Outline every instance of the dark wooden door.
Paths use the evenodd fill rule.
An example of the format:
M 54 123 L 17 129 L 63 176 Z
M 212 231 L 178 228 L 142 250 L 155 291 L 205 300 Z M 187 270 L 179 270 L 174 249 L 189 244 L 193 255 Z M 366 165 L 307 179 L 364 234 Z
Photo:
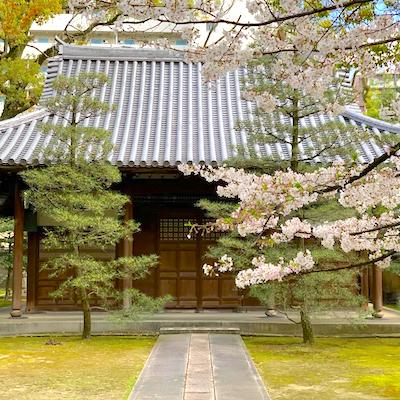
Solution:
M 213 234 L 189 236 L 190 228 L 187 224 L 202 221 L 199 217 L 171 217 L 159 219 L 159 248 L 158 291 L 159 295 L 169 294 L 175 298 L 166 306 L 172 308 L 230 308 L 240 306 L 240 301 L 233 277 L 228 274 L 223 274 L 219 276 L 205 277 L 201 266 L 207 261 L 204 257 L 208 246 L 213 244 L 216 238 Z
M 194 219 L 186 218 L 169 218 L 159 218 L 159 249 L 158 288 L 159 295 L 163 296 L 168 294 L 173 296 L 174 300 L 168 303 L 167 307 L 180 308 L 195 308 L 199 306 L 200 293 L 199 292 L 199 279 L 200 271 L 199 258 L 200 260 L 199 248 L 196 237 L 188 237 L 190 229 L 188 225 Z
M 240 306 L 240 299 L 233 275 L 228 273 L 223 273 L 218 276 L 207 276 L 202 273 L 201 280 L 201 294 L 202 306 L 205 308 L 234 308 Z M 214 242 L 203 239 L 201 242 L 201 253 L 203 256 L 203 264 L 205 262 L 212 264 L 213 260 L 208 260 L 204 256 L 206 254 L 208 246 L 212 245 Z

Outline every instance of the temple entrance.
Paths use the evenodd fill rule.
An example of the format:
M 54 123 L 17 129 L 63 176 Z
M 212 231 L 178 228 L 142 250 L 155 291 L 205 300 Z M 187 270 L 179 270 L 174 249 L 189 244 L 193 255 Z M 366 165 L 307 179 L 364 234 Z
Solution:
M 213 244 L 218 236 L 214 233 L 190 235 L 190 223 L 201 223 L 205 221 L 198 217 L 194 219 L 186 218 L 159 218 L 159 253 L 160 259 L 158 276 L 159 282 L 159 295 L 171 294 L 175 299 L 166 306 L 170 308 L 207 308 L 236 307 L 240 305 L 239 296 L 232 277 L 226 274 L 219 276 L 206 277 L 203 273 L 202 267 L 206 260 L 204 256 L 207 251 L 208 246 Z
M 159 265 L 148 279 L 133 284 L 139 288 L 149 294 L 157 296 L 171 295 L 174 299 L 167 304 L 168 309 L 235 308 L 240 306 L 240 298 L 232 276 L 225 274 L 219 276 L 208 277 L 203 274 L 202 266 L 207 261 L 204 255 L 209 247 L 217 238 L 216 233 L 190 235 L 190 223 L 201 223 L 205 220 L 197 213 L 192 210 L 165 210 L 157 212 L 140 210 L 137 215 L 141 221 L 141 232 L 137 234 L 134 243 L 135 254 L 147 254 L 152 252 L 159 254 Z M 151 239 L 156 241 L 151 244 Z

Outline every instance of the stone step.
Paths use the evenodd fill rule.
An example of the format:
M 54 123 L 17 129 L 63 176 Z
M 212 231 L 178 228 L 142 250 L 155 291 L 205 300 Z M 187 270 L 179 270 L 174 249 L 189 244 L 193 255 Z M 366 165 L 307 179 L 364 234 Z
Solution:
M 235 327 L 223 327 L 215 326 L 217 327 L 209 326 L 211 327 L 203 326 L 196 326 L 192 327 L 164 327 L 160 328 L 159 333 L 162 334 L 176 334 L 199 333 L 208 333 L 229 334 L 240 334 L 240 329 Z

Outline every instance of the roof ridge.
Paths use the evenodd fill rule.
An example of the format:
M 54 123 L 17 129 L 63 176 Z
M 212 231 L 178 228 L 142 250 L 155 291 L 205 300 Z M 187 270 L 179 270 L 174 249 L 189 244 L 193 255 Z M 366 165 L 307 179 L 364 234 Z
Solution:
M 17 115 L 15 117 L 0 121 L 0 130 L 9 129 L 7 128 L 12 127 L 18 124 L 23 124 L 33 119 L 38 118 L 45 115 L 49 113 L 49 112 L 46 108 L 39 106 L 38 108 L 32 111 L 27 111 Z
M 71 59 L 75 59 L 118 60 L 151 61 L 182 61 L 186 62 L 183 54 L 177 50 L 171 50 L 152 48 L 135 48 L 124 46 L 87 46 L 89 45 L 80 46 L 61 43 L 59 47 L 59 54 L 64 58 Z

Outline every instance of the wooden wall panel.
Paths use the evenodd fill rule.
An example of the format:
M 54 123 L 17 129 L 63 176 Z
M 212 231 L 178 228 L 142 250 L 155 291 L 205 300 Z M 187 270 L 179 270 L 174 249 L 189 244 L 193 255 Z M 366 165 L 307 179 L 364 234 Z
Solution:
M 38 253 L 39 251 L 39 259 L 37 277 L 34 309 L 51 310 L 77 309 L 76 301 L 73 297 L 73 295 L 65 295 L 63 298 L 55 299 L 51 296 L 51 293 L 58 288 L 62 281 L 70 275 L 66 272 L 64 276 L 55 278 L 49 276 L 49 270 L 43 268 L 46 262 L 47 262 L 52 258 L 61 255 L 64 251 L 58 249 L 50 250 L 43 247 L 42 243 L 40 243 Z M 115 250 L 112 248 L 106 250 L 92 249 L 88 249 L 84 252 L 93 256 L 99 259 L 106 260 L 113 259 L 115 256 Z

